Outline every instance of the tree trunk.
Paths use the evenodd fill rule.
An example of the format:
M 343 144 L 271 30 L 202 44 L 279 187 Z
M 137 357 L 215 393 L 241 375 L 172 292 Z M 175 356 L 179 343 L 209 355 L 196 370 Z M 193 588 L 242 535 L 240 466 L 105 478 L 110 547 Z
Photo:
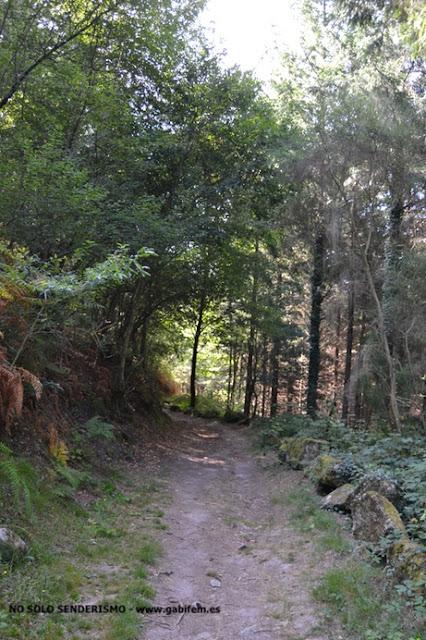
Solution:
M 368 252 L 371 240 L 371 232 L 370 230 L 364 255 L 364 261 L 366 269 L 367 277 L 371 292 L 376 305 L 377 311 L 379 335 L 381 339 L 388 369 L 389 385 L 389 407 L 390 417 L 394 427 L 399 433 L 401 430 L 400 415 L 397 400 L 397 391 L 395 370 L 394 361 L 389 345 L 382 306 L 378 297 L 368 260 Z
M 142 290 L 143 279 L 139 279 L 137 283 L 129 305 L 129 312 L 121 340 L 121 345 L 119 367 L 119 389 L 122 394 L 125 390 L 126 367 L 128 356 L 129 345 L 136 317 L 136 313 L 139 296 Z
M 254 350 L 255 347 L 254 342 L 255 332 L 254 319 L 252 315 L 250 327 L 250 331 L 248 343 L 247 359 L 246 380 L 246 384 L 244 402 L 244 417 L 249 418 L 250 414 L 250 410 L 254 388 L 253 372 Z
M 340 356 L 340 349 L 341 327 L 341 312 L 340 305 L 337 312 L 336 325 L 336 331 L 334 359 L 333 374 L 333 385 L 332 404 L 330 408 L 330 416 L 335 416 L 337 413 L 337 407 L 338 403 L 337 400 L 338 396 L 339 380 Z
M 229 348 L 228 374 L 227 387 L 227 395 L 226 410 L 228 413 L 231 409 L 230 403 L 231 403 L 232 376 L 233 370 L 233 345 L 234 344 L 230 343 Z
M 266 411 L 266 397 L 268 377 L 268 342 L 266 336 L 264 336 L 263 344 L 262 363 L 262 397 L 261 414 L 264 418 Z
M 148 330 L 150 315 L 145 314 L 142 324 L 140 334 L 140 357 L 142 364 L 142 366 L 145 371 L 148 369 L 146 359 L 147 361 L 147 344 Z
M 365 342 L 366 334 L 366 317 L 365 312 L 362 312 L 361 319 L 361 325 L 359 337 L 358 342 L 358 352 L 357 356 L 356 367 L 359 367 L 359 361 L 363 346 Z M 363 407 L 363 396 L 361 392 L 360 393 L 359 384 L 356 389 L 354 407 L 354 417 L 355 423 L 361 419 Z
M 291 374 L 287 381 L 287 402 L 286 404 L 287 408 L 287 412 L 291 414 L 296 413 L 294 409 L 294 380 Z
M 272 417 L 276 416 L 278 407 L 279 382 L 280 374 L 280 364 L 281 340 L 279 336 L 275 336 L 273 339 L 271 358 L 271 393 L 270 416 Z M 281 307 L 282 293 L 282 272 L 279 262 L 278 267 L 276 287 L 276 303 L 279 309 Z
M 232 380 L 230 395 L 230 409 L 234 411 L 235 401 L 235 394 L 237 383 L 238 368 L 239 362 L 239 357 L 236 344 L 235 346 L 234 344 L 233 355 Z
M 352 368 L 352 358 L 354 331 L 355 294 L 355 278 L 354 259 L 355 237 L 354 212 L 355 211 L 355 198 L 351 206 L 351 234 L 349 286 L 348 294 L 347 313 L 346 351 L 345 358 L 344 381 L 342 408 L 341 419 L 347 425 L 350 402 L 349 394 L 350 392 L 350 380 Z
M 389 234 L 386 242 L 385 253 L 385 274 L 383 288 L 383 308 L 384 324 L 387 340 L 389 344 L 390 353 L 393 354 L 397 340 L 394 322 L 394 308 L 396 293 L 396 280 L 402 254 L 402 224 L 404 209 L 402 197 L 397 197 L 393 205 L 389 215 Z
M 281 346 L 279 338 L 275 337 L 273 340 L 273 343 L 271 355 L 271 393 L 270 416 L 272 417 L 276 416 L 277 412 L 278 402 L 279 380 L 279 360 L 280 346 Z
M 307 388 L 307 404 L 306 402 L 307 413 L 310 417 L 315 418 L 317 411 L 318 382 L 320 366 L 320 331 L 323 291 L 325 240 L 323 231 L 321 229 L 315 239 L 313 262 L 313 270 L 311 280 L 311 305 L 309 339 L 309 362 Z
M 350 401 L 349 395 L 350 389 L 350 380 L 352 368 L 352 353 L 353 349 L 354 327 L 355 294 L 354 291 L 353 282 L 351 282 L 348 294 L 347 324 L 346 343 L 345 367 L 344 374 L 344 387 L 342 409 L 341 417 L 343 422 L 347 424 Z
M 257 332 L 255 329 L 254 343 L 255 347 L 254 352 L 253 364 L 252 381 L 253 379 L 252 386 L 252 394 L 254 397 L 254 404 L 251 416 L 253 419 L 257 415 L 258 399 L 258 395 L 257 388 L 256 384 L 258 379 L 259 359 L 259 348 Z
M 257 291 L 258 281 L 257 264 L 259 244 L 256 239 L 254 266 L 253 281 L 251 301 L 250 329 L 249 333 L 247 353 L 246 384 L 244 398 L 244 417 L 248 420 L 250 417 L 250 409 L 255 386 L 254 373 L 255 336 L 255 320 L 257 300 Z
M 199 342 L 203 326 L 203 316 L 205 308 L 206 298 L 205 292 L 201 296 L 199 305 L 196 329 L 194 336 L 191 365 L 190 388 L 190 408 L 194 410 L 196 402 L 196 373 L 198 352 Z

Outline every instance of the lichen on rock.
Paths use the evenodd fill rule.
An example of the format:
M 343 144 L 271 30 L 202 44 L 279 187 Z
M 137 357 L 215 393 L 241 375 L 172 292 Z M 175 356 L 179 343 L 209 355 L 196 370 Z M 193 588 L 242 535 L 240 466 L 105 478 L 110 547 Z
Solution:
M 322 508 L 332 510 L 339 510 L 347 512 L 350 511 L 350 503 L 355 489 L 354 485 L 350 483 L 347 483 L 337 488 L 323 498 L 322 503 Z
M 345 484 L 340 473 L 340 468 L 341 460 L 329 454 L 323 454 L 318 456 L 314 462 L 311 469 L 311 475 L 320 490 L 331 490 Z
M 395 507 L 399 512 L 402 508 L 403 501 L 402 492 L 399 483 L 395 480 L 375 472 L 367 474 L 361 478 L 361 479 L 353 494 L 352 500 L 356 500 L 358 496 L 366 492 L 371 491 L 377 492 L 387 498 Z
M 324 440 L 307 437 L 291 437 L 282 439 L 279 451 L 279 457 L 282 462 L 287 462 L 292 469 L 302 469 L 318 456 L 321 452 L 329 449 L 329 443 Z
M 413 541 L 407 539 L 403 539 L 395 542 L 390 548 L 388 554 L 388 562 L 395 570 L 396 577 L 400 580 L 411 580 L 419 583 L 423 583 L 423 590 L 425 590 L 426 574 L 426 553 Z
M 354 537 L 375 545 L 379 543 L 381 539 L 391 534 L 395 534 L 399 535 L 401 539 L 408 539 L 408 534 L 397 510 L 394 506 L 388 499 L 377 492 L 373 491 L 367 491 L 357 496 L 357 498 L 351 502 L 353 525 L 352 530 Z

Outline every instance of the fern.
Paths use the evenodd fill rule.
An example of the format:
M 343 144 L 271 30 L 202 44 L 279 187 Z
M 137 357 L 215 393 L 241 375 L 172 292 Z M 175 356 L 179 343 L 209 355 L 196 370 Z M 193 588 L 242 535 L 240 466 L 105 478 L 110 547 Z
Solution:
M 68 448 L 64 441 L 58 440 L 57 442 L 50 445 L 49 447 L 49 451 L 53 458 L 61 465 L 66 466 L 68 462 L 69 457 L 69 453 Z
M 33 514 L 33 502 L 34 498 L 37 493 L 38 479 L 37 473 L 33 466 L 27 461 L 21 458 L 15 457 L 12 451 L 4 443 L 0 443 L 0 490 L 5 499 L 11 498 L 17 508 L 23 507 L 27 517 L 31 518 Z
M 112 424 L 104 421 L 97 415 L 86 422 L 84 426 L 86 430 L 87 435 L 90 439 L 103 438 L 109 440 L 113 440 L 115 436 L 113 431 L 114 427 Z
M 88 472 L 82 471 L 65 466 L 57 462 L 54 467 L 58 477 L 65 483 L 58 487 L 56 491 L 57 495 L 69 495 L 78 490 L 81 486 L 90 482 L 90 475 Z

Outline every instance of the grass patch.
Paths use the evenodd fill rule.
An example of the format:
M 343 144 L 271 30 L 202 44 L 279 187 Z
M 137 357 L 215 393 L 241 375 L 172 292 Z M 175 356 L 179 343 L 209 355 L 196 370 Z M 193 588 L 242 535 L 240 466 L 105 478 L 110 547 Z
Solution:
M 137 613 L 133 611 L 126 611 L 125 613 L 118 615 L 114 618 L 110 629 L 107 631 L 106 640 L 134 640 L 138 637 L 141 627 L 140 620 Z
M 342 555 L 351 552 L 351 546 L 350 542 L 341 535 L 339 531 L 330 531 L 320 537 L 319 542 L 320 547 L 325 550 L 329 550 Z
M 317 497 L 308 490 L 303 488 L 293 491 L 286 496 L 282 496 L 282 501 L 291 504 L 290 519 L 302 533 L 317 531 L 330 531 L 336 528 L 336 521 L 333 515 L 322 510 L 319 506 Z M 275 496 L 276 501 L 280 496 Z
M 161 553 L 161 548 L 159 544 L 154 541 L 146 541 L 140 548 L 138 552 L 138 557 L 140 561 L 146 564 L 153 565 L 156 561 L 158 557 Z
M 125 483 L 126 478 L 122 478 L 122 491 L 109 481 L 97 483 L 97 495 L 102 490 L 103 494 L 84 508 L 73 501 L 74 489 L 69 485 L 70 493 L 65 496 L 55 491 L 56 487 L 42 488 L 43 508 L 36 512 L 31 520 L 19 519 L 14 510 L 6 515 L 13 529 L 27 541 L 30 551 L 25 560 L 18 566 L 0 565 L 0 638 L 23 640 L 81 640 L 94 634 L 103 640 L 132 640 L 140 636 L 142 623 L 141 616 L 131 611 L 121 614 L 108 614 L 101 616 L 64 615 L 56 612 L 42 616 L 29 613 L 12 614 L 8 612 L 10 603 L 18 603 L 24 606 L 35 603 L 57 605 L 63 603 L 84 603 L 91 600 L 95 586 L 105 594 L 105 604 L 114 602 L 128 606 L 147 605 L 156 594 L 149 582 L 149 565 L 153 564 L 162 550 L 153 537 L 160 523 L 163 511 L 151 503 L 163 498 L 159 484 L 152 480 L 141 486 L 137 483 Z M 128 525 L 138 518 L 138 528 Z
M 331 569 L 324 574 L 319 585 L 313 589 L 313 596 L 320 603 L 326 606 L 326 615 L 331 619 L 339 616 L 347 632 L 356 633 L 356 638 L 362 640 L 414 640 L 425 624 L 414 610 L 407 607 L 407 603 L 393 591 L 392 587 L 386 583 L 382 571 L 363 562 L 356 563 L 349 561 L 344 567 Z
M 302 533 L 308 533 L 311 540 L 316 543 L 319 552 L 330 551 L 341 555 L 344 564 L 326 571 L 312 592 L 315 600 L 320 603 L 328 624 L 339 617 L 348 635 L 355 640 L 424 640 L 426 636 L 422 634 L 426 623 L 424 609 L 416 609 L 399 594 L 381 568 L 373 566 L 360 558 L 357 562 L 347 556 L 352 550 L 351 541 L 347 539 L 340 523 L 336 521 L 335 515 L 321 509 L 316 495 L 306 488 L 299 488 L 287 493 L 277 493 L 271 498 L 274 504 L 290 507 L 289 518 L 296 528 Z
M 138 566 L 134 571 L 134 576 L 137 578 L 144 579 L 148 577 L 148 573 L 147 569 L 143 566 Z
M 213 570 L 209 570 L 208 572 L 207 570 L 206 576 L 209 577 L 221 580 L 222 579 L 219 573 L 218 572 Z
M 153 516 L 154 517 L 160 518 L 164 516 L 165 514 L 163 510 L 156 508 L 149 508 L 151 509 L 146 509 L 147 513 Z

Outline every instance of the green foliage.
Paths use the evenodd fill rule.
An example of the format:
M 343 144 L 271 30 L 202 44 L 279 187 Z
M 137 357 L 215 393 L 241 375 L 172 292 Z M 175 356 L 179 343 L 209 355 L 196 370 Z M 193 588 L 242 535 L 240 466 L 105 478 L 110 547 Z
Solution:
M 241 411 L 233 410 L 228 407 L 227 407 L 223 415 L 223 420 L 226 422 L 230 423 L 234 423 L 242 421 L 245 419 L 244 413 Z
M 288 494 L 287 500 L 291 506 L 291 518 L 302 532 L 306 533 L 310 531 L 325 531 L 329 532 L 335 529 L 336 524 L 332 515 L 320 509 L 317 498 L 313 495 L 311 491 L 306 489 L 298 489 Z
M 225 414 L 225 408 L 223 402 L 218 398 L 208 395 L 199 395 L 196 400 L 196 404 L 193 414 L 208 419 L 223 418 Z M 168 399 L 168 404 L 170 404 L 171 408 L 176 409 L 185 413 L 191 413 L 190 404 L 190 398 L 189 394 L 183 394 L 178 396 L 174 396 Z
M 313 589 L 313 594 L 315 599 L 326 607 L 326 612 L 331 620 L 337 616 L 341 619 L 347 632 L 354 633 L 362 640 L 404 640 L 417 631 L 421 634 L 422 624 L 422 611 L 408 612 L 405 598 L 390 592 L 391 586 L 387 585 L 380 574 L 380 570 L 374 568 L 364 562 L 355 563 L 349 560 L 342 568 L 328 570 L 321 579 L 321 583 Z
M 16 457 L 10 449 L 2 443 L 0 443 L 0 488 L 3 502 L 9 507 L 8 501 L 12 500 L 17 509 L 23 509 L 26 516 L 30 519 L 33 514 L 33 506 L 34 500 L 38 495 L 38 490 L 39 478 L 37 472 L 30 462 L 22 458 Z
M 201 395 L 197 397 L 196 404 L 194 411 L 194 415 L 195 415 L 209 419 L 223 418 L 225 410 L 223 403 L 219 399 L 212 396 L 207 396 Z
M 115 437 L 114 432 L 114 427 L 112 424 L 102 420 L 99 416 L 95 416 L 90 419 L 83 425 L 87 438 L 95 440 L 96 439 L 114 440 Z
M 285 416 L 280 416 L 273 418 L 268 418 L 258 419 L 253 422 L 253 429 L 260 429 L 260 439 L 262 444 L 266 445 L 270 444 L 278 448 L 281 438 L 292 437 L 303 433 L 305 436 L 307 428 L 310 432 L 314 423 L 310 418 L 301 415 L 285 414 Z
M 159 544 L 152 540 L 148 540 L 141 546 L 138 552 L 138 558 L 142 563 L 150 565 L 154 564 L 161 553 L 161 548 Z
M 258 421 L 254 425 L 256 429 L 260 428 L 259 438 L 262 445 L 279 447 L 281 438 L 297 435 L 322 438 L 329 441 L 332 452 L 341 460 L 340 469 L 343 481 L 355 481 L 364 476 L 372 476 L 397 482 L 401 488 L 403 499 L 403 510 L 402 515 L 409 533 L 422 546 L 426 548 L 426 457 L 424 452 L 426 440 L 425 436 L 417 434 L 413 429 L 406 428 L 404 434 L 390 433 L 386 431 L 352 429 L 344 426 L 341 422 L 328 418 L 313 420 L 305 416 L 296 416 L 289 414 L 284 414 L 275 418 Z
M 189 394 L 180 394 L 182 395 L 174 396 L 170 397 L 167 402 L 173 410 L 177 410 L 183 412 L 189 412 L 190 408 L 190 398 Z
M 53 493 L 60 498 L 65 498 L 72 497 L 76 491 L 85 486 L 89 486 L 92 482 L 91 474 L 89 472 L 78 470 L 61 464 L 55 463 L 54 468 L 59 482 L 54 486 Z

